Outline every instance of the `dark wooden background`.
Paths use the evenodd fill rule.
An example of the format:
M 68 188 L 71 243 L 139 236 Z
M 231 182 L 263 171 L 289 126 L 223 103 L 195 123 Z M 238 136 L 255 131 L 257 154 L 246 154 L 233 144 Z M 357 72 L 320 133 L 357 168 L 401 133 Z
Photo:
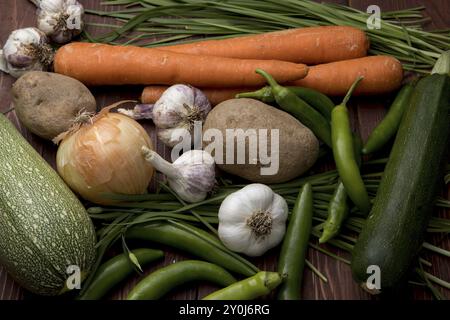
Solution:
M 352 279 L 349 267 L 310 248 L 307 258 L 328 278 L 329 282 L 325 284 L 307 269 L 304 280 L 303 295 L 305 299 L 372 299 Z M 341 0 L 326 1 L 345 4 L 365 11 L 369 5 L 376 4 L 380 6 L 382 10 L 391 10 L 402 9 L 415 6 L 426 6 L 425 14 L 432 18 L 432 22 L 426 25 L 426 29 L 445 28 L 450 28 L 450 0 Z M 0 5 L 0 45 L 3 46 L 10 32 L 18 28 L 35 26 L 35 7 L 27 0 L 1 0 Z M 351 109 L 353 125 L 365 139 L 384 114 L 390 97 L 384 98 L 364 98 L 354 99 Z M 100 108 L 122 99 L 138 99 L 142 88 L 140 87 L 92 88 Z M 19 124 L 13 111 L 8 116 L 37 151 L 50 163 L 54 166 L 55 161 L 56 147 L 49 142 L 41 139 L 30 133 Z M 34 298 L 30 294 L 25 292 L 9 277 L 4 269 L 0 265 L 0 299 L 15 299 Z M 217 288 L 205 283 L 189 285 L 179 288 L 165 298 L 169 299 L 193 299 L 200 298 Z M 450 259 L 426 253 L 425 256 L 432 264 L 428 271 L 450 282 Z M 9 109 L 11 100 L 10 89 L 15 79 L 0 72 L 0 111 L 4 112 Z M 275 270 L 278 251 L 276 248 L 264 256 L 253 261 L 263 270 Z M 164 260 L 146 269 L 147 273 L 172 262 L 189 258 L 164 247 L 166 251 L 166 256 Z M 401 299 L 431 299 L 430 293 L 425 289 L 411 287 Z M 143 124 L 148 130 L 159 153 L 168 157 L 170 152 L 156 139 L 152 129 L 152 124 L 148 122 Z M 127 292 L 139 279 L 135 277 L 108 298 L 119 299 L 126 297 Z M 450 246 L 450 237 L 440 235 L 428 240 L 433 243 L 437 243 L 448 250 Z M 86 8 L 95 9 L 100 9 L 100 0 L 79 0 Z M 96 28 L 87 28 L 90 33 L 105 32 Z M 345 253 L 328 248 L 339 255 L 349 257 Z M 450 298 L 450 292 L 446 290 L 441 290 L 445 297 Z M 448 196 L 449 192 L 445 189 L 442 194 Z M 448 212 L 439 213 L 448 216 Z M 91 22 L 93 17 L 88 15 Z

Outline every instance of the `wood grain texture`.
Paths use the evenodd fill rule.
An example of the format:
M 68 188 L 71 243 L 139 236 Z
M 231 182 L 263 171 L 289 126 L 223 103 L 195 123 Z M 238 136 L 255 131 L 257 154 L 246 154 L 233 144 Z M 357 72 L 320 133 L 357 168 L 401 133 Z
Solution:
M 350 269 L 347 265 L 326 256 L 311 248 L 308 253 L 308 258 L 328 279 L 328 284 L 322 281 L 309 270 L 305 271 L 303 291 L 303 299 L 372 299 L 352 279 Z M 375 4 L 379 5 L 382 10 L 390 10 L 422 5 L 426 7 L 426 14 L 432 18 L 432 23 L 428 24 L 427 28 L 437 28 L 450 27 L 450 1 L 446 0 L 348 0 L 337 0 L 335 1 L 324 1 L 345 4 L 364 10 L 370 5 Z M 353 128 L 365 139 L 384 115 L 392 97 L 355 98 L 350 104 Z M 28 0 L 8 0 L 0 2 L 0 45 L 4 44 L 10 32 L 16 28 L 35 26 L 35 8 Z M 100 108 L 120 100 L 131 99 L 138 99 L 142 89 L 141 87 L 101 87 L 92 89 Z M 49 142 L 43 140 L 31 134 L 19 124 L 13 111 L 8 116 L 32 145 L 54 167 L 55 161 L 56 147 Z M 203 297 L 218 287 L 205 283 L 199 283 L 184 286 L 169 294 L 165 299 L 194 299 Z M 32 295 L 22 291 L 16 283 L 7 276 L 5 270 L 0 267 L 0 299 L 13 299 L 36 298 Z M 429 271 L 450 282 L 450 267 L 449 258 L 444 258 L 433 254 L 425 253 L 424 257 L 434 264 Z M 14 79 L 0 72 L 0 111 L 4 112 L 9 109 L 11 99 L 10 91 Z M 154 264 L 145 270 L 147 274 L 163 266 L 174 262 L 192 258 L 166 247 L 161 247 L 166 253 L 164 260 Z M 274 249 L 263 257 L 251 260 L 263 270 L 276 271 L 278 250 Z M 157 140 L 152 123 L 144 120 L 143 125 L 151 135 L 152 141 L 158 153 L 169 159 L 170 151 Z M 135 276 L 129 281 L 110 294 L 109 299 L 123 299 L 140 278 Z M 431 299 L 429 291 L 415 288 L 405 293 L 404 299 Z M 439 235 L 429 239 L 430 242 L 438 244 L 445 248 L 450 250 L 450 241 L 448 236 Z M 79 0 L 86 8 L 95 9 L 100 8 L 100 0 Z M 318 171 L 333 167 L 332 161 L 322 161 L 318 166 Z M 333 252 L 348 259 L 348 254 L 329 246 L 323 246 Z M 103 33 L 104 29 L 89 27 L 88 31 L 93 34 Z M 105 22 L 106 19 L 98 17 L 89 17 L 90 21 Z M 450 291 L 441 291 L 446 297 L 450 299 Z M 449 190 L 443 187 L 443 195 L 449 196 Z M 448 212 L 443 211 L 438 214 L 448 216 Z M 130 242 L 130 246 L 137 246 Z

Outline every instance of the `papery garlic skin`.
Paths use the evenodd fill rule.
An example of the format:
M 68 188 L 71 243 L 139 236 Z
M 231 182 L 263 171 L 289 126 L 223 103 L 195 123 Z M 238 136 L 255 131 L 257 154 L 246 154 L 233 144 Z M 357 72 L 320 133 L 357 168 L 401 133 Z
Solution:
M 168 88 L 158 100 L 153 107 L 152 118 L 154 123 L 158 129 L 158 136 L 163 143 L 170 147 L 174 146 L 186 136 L 186 132 L 192 136 L 195 121 L 199 121 L 203 123 L 211 109 L 211 105 L 206 96 L 198 89 L 188 85 L 181 84 L 177 84 Z
M 183 200 L 190 202 L 198 202 L 204 200 L 209 192 L 211 192 L 215 184 L 215 161 L 209 153 L 201 150 L 190 150 L 182 155 L 176 160 L 172 164 L 179 169 L 183 178 L 181 179 L 170 179 L 168 185 L 178 193 Z
M 103 193 L 130 194 L 142 194 L 146 192 L 154 171 L 151 165 L 143 159 L 141 152 L 142 145 L 152 149 L 152 142 L 145 130 L 134 120 L 118 113 L 106 113 L 93 120 L 92 124 L 87 123 L 73 133 L 69 133 L 61 142 L 57 154 L 57 171 L 71 188 L 85 199 L 98 204 L 113 204 L 114 202 L 104 197 Z
M 219 219 L 218 235 L 223 244 L 232 251 L 243 253 L 249 256 L 260 256 L 270 249 L 279 244 L 282 240 L 286 231 L 286 222 L 288 215 L 288 206 L 284 198 L 272 191 L 268 186 L 261 184 L 250 184 L 226 197 L 220 207 L 218 215 Z
M 2 50 L 0 50 L 1 70 L 8 73 L 17 78 L 29 71 L 43 71 L 47 70 L 49 65 L 52 64 L 54 52 L 48 43 L 48 39 L 43 32 L 36 28 L 24 28 L 13 31 L 8 38 Z
M 200 150 L 191 150 L 185 153 L 172 163 L 172 164 L 160 157 L 156 152 L 144 147 L 142 150 L 145 159 L 152 164 L 155 169 L 165 174 L 167 178 L 169 186 L 173 189 L 178 196 L 186 202 L 193 203 L 201 201 L 205 199 L 215 186 L 215 162 L 212 156 L 207 152 Z
M 38 28 L 41 30 L 55 42 L 58 43 L 63 44 L 71 41 L 73 37 L 77 36 L 82 32 L 84 25 L 83 19 L 84 17 L 84 8 L 77 0 L 40 0 L 37 12 L 37 20 Z

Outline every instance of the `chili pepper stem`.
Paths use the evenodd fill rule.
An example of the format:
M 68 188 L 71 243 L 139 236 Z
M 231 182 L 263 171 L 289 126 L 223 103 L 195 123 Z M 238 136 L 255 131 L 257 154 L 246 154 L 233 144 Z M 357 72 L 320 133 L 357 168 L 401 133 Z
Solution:
M 359 76 L 352 85 L 345 96 L 341 104 L 342 105 L 346 105 L 348 101 L 352 95 L 357 86 L 358 86 L 359 82 L 363 80 L 364 78 L 363 76 Z
M 276 88 L 280 86 L 273 77 L 263 70 L 258 68 L 258 69 L 255 70 L 256 73 L 259 74 L 265 78 L 268 83 L 272 88 L 272 89 Z
M 255 91 L 238 93 L 236 96 L 236 98 L 250 98 L 259 99 L 269 95 L 271 95 L 271 88 L 267 86 Z

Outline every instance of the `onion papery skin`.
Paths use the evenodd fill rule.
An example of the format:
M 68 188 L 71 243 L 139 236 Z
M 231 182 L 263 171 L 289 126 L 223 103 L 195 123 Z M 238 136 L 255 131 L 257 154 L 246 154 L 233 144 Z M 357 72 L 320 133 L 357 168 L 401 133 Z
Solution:
M 115 204 L 113 201 L 104 196 L 109 193 L 122 194 L 141 194 L 145 193 L 153 175 L 154 169 L 144 158 L 141 153 L 142 145 L 152 149 L 152 144 L 150 138 L 144 128 L 134 120 L 121 114 L 106 112 L 98 115 L 92 119 L 92 123 L 84 124 L 77 130 L 66 135 L 61 142 L 57 154 L 57 171 L 69 186 L 83 198 L 97 204 L 108 205 Z

